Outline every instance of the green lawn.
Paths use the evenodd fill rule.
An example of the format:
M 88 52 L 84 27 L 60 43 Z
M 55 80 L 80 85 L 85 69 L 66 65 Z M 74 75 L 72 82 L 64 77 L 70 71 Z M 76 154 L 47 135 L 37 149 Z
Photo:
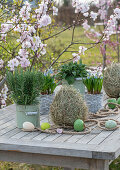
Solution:
M 62 51 L 71 41 L 72 29 L 71 29 L 64 32 L 55 38 L 51 39 L 48 42 L 47 40 L 48 45 L 48 49 L 52 52 L 51 53 L 55 52 L 54 53 L 57 58 L 58 52 Z M 95 46 L 97 47 L 92 48 L 85 52 L 85 55 L 81 55 L 83 62 L 84 63 L 90 66 L 93 65 L 99 65 L 97 64 L 102 63 L 102 56 L 100 50 L 100 45 Z M 82 27 L 76 27 L 74 37 L 74 41 L 78 41 L 82 43 L 90 43 L 95 41 L 92 41 L 88 38 L 85 36 L 84 31 Z M 113 51 L 110 46 L 107 46 L 107 55 L 108 57 L 112 57 L 111 61 L 116 61 L 117 59 L 117 55 L 116 51 Z M 66 60 L 71 58 L 72 57 L 72 53 L 71 52 L 67 52 L 63 54 L 59 60 L 59 62 L 62 62 Z M 79 46 L 84 46 L 88 48 L 94 45 L 83 45 L 77 44 L 77 45 L 70 46 L 72 47 L 67 51 L 77 51 L 79 50 Z M 112 36 L 112 40 L 113 38 L 115 42 L 115 36 Z

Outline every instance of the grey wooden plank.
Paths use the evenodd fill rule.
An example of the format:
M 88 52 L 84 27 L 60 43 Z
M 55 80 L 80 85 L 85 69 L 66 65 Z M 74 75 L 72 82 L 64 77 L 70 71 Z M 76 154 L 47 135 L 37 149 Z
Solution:
M 102 132 L 93 138 L 94 139 L 89 141 L 91 142 L 88 141 L 89 144 L 99 144 L 100 143 L 113 132 L 109 131 L 102 131 Z
M 62 135 L 58 134 L 52 134 L 48 136 L 47 135 L 44 139 L 43 137 L 43 141 L 53 141 L 60 136 Z
M 90 169 L 88 170 L 109 170 L 109 161 L 107 160 L 102 161 L 104 160 L 93 160 L 95 159 L 91 160 L 90 167 Z
M 95 138 L 92 138 L 94 139 L 90 141 L 89 144 L 99 144 L 103 142 L 101 141 L 106 141 L 106 138 L 108 138 L 108 141 L 110 136 L 113 132 L 114 131 L 108 131 L 102 130 L 102 132 L 98 134 Z M 119 122 L 120 118 L 120 114 L 118 115 L 113 116 L 115 120 L 118 120 Z
M 11 137 L 15 135 L 20 132 L 21 132 L 21 130 L 17 128 L 16 128 L 12 130 L 7 132 L 8 133 L 6 133 L 0 136 L 5 137 L 6 137 L 6 140 Z
M 42 140 L 48 136 L 50 135 L 46 133 L 42 133 L 33 138 L 33 140 L 37 140 L 41 141 Z
M 10 137 L 13 139 L 19 139 L 27 135 L 28 134 L 32 133 L 30 132 L 25 132 L 21 131 L 16 134 L 14 134 Z
M 11 105 L 10 105 L 4 108 L 4 110 L 10 110 L 15 111 L 16 110 L 16 106 L 17 105 L 13 104 Z
M 16 126 L 14 125 L 10 125 L 12 126 L 7 126 L 7 127 L 1 130 L 0 131 L 0 136 L 6 134 L 6 133 L 12 131 L 10 130 L 16 129 Z M 7 137 L 7 136 L 6 135 L 6 137 Z
M 11 115 L 14 116 L 12 115 L 16 116 L 15 113 L 16 112 L 10 111 L 5 111 L 7 112 L 2 111 L 0 114 L 0 120 Z
M 53 141 L 56 142 L 61 142 L 62 143 L 66 141 L 71 137 L 73 136 L 71 135 L 63 134 L 61 135 Z
M 1 125 L 0 126 L 0 131 L 5 128 L 13 124 L 16 126 L 15 120 L 11 120 Z
M 28 140 L 32 139 L 40 134 L 40 132 L 32 132 L 28 134 L 27 134 L 20 139 L 26 140 Z
M 96 134 L 86 134 L 85 136 L 76 142 L 77 143 L 86 144 L 92 140 L 92 139 L 96 137 Z
M 42 141 L 40 142 L 36 140 L 35 141 L 31 140 L 30 139 L 28 143 L 28 140 L 16 139 L 14 139 L 14 140 L 10 138 L 8 139 L 4 138 L 0 138 L 0 150 L 5 150 L 9 151 L 10 150 L 14 151 L 19 150 L 17 151 L 22 152 L 37 153 L 44 154 L 57 155 L 66 156 L 83 157 L 88 158 L 92 158 L 92 152 L 96 146 L 94 145 L 90 145 L 72 144 L 68 145 L 68 143 L 58 143 L 48 142 Z M 108 155 L 110 154 L 108 153 L 107 157 L 110 158 Z
M 58 156 L 51 155 L 35 154 L 27 153 L 8 151 L 10 152 L 5 151 L 7 152 L 0 151 L 0 160 L 5 161 L 18 162 L 22 163 L 35 164 L 51 166 L 61 167 L 72 168 L 76 168 L 89 169 L 90 167 L 91 159 L 78 158 L 74 157 Z
M 68 140 L 67 138 L 66 142 L 71 143 L 75 143 L 83 137 L 85 136 L 83 135 L 72 135 Z
M 1 125 L 7 122 L 15 119 L 14 116 L 11 115 L 11 116 L 3 118 L 4 119 L 0 120 L 0 125 Z

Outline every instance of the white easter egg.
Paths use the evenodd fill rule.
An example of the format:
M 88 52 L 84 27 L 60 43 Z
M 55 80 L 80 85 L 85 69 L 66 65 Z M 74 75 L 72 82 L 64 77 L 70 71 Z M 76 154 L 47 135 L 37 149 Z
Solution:
M 59 92 L 62 87 L 62 85 L 58 85 L 55 89 L 54 91 L 55 95 Z
M 23 125 L 23 129 L 26 130 L 34 130 L 35 128 L 35 126 L 30 122 L 24 122 Z

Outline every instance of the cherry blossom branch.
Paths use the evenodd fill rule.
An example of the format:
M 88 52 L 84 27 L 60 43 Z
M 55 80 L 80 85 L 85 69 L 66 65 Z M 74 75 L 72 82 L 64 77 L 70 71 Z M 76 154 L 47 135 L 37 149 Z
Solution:
M 0 46 L 1 47 L 10 54 L 13 54 L 6 49 L 6 48 L 1 45 Z
M 4 84 L 6 80 L 6 77 L 4 77 L 0 83 L 0 90 L 1 88 Z
M 72 25 L 74 24 L 71 25 L 57 33 L 53 35 L 43 39 L 41 40 L 43 41 L 47 40 L 56 36 L 64 32 L 74 26 Z
M 49 67 L 50 69 L 56 62 L 67 50 L 68 49 L 72 46 L 72 43 L 70 43 L 58 56 L 52 63 Z

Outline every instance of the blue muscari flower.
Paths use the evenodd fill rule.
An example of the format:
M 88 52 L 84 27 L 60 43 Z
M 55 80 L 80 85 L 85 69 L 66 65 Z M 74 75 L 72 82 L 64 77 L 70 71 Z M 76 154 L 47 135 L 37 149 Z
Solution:
M 54 73 L 52 69 L 49 69 L 47 72 L 47 74 L 53 74 Z
M 47 76 L 47 74 L 48 73 L 44 72 L 44 76 Z
M 90 76 L 91 76 L 91 73 L 89 71 L 87 75 Z
M 89 75 L 87 78 L 88 79 L 90 79 Z
M 93 77 L 96 79 L 99 77 L 95 76 Z
M 99 77 L 102 79 L 103 79 L 103 76 Z

